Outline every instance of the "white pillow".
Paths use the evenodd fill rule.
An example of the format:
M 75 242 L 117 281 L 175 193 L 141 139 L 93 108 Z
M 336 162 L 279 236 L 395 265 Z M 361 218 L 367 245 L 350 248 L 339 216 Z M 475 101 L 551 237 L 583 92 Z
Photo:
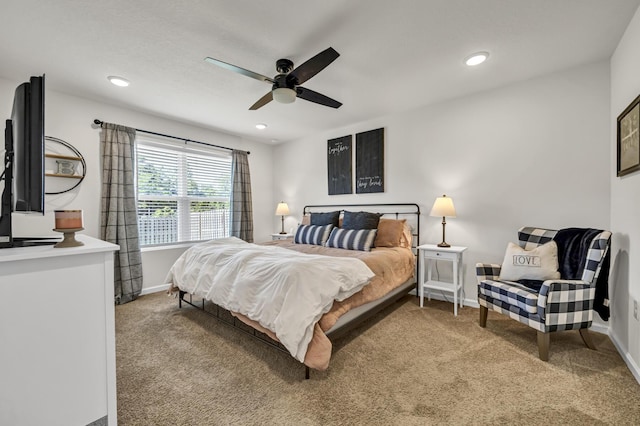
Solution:
M 560 279 L 560 276 L 557 249 L 557 245 L 555 241 L 550 241 L 531 250 L 526 250 L 513 243 L 508 244 L 503 261 L 499 278 L 500 280 L 515 281 L 522 279 L 541 280 Z

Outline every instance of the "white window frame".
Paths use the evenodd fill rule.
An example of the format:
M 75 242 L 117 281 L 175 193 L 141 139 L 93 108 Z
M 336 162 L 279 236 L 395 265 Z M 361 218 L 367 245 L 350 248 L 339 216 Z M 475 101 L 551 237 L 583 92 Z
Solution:
M 225 227 L 226 237 L 231 235 L 231 225 L 232 155 L 230 151 L 192 142 L 181 142 L 173 140 L 168 140 L 159 136 L 137 135 L 135 148 L 136 204 L 140 201 L 169 201 L 176 202 L 178 223 L 177 230 L 177 241 L 165 243 L 158 243 L 144 244 L 142 236 L 143 229 L 139 230 L 142 248 L 170 246 L 188 243 L 195 243 L 208 239 L 192 239 L 191 234 L 192 228 L 190 207 L 192 202 L 203 201 L 227 203 L 229 207 Z M 141 195 L 138 186 L 138 147 L 150 148 L 159 152 L 165 151 L 178 154 L 177 172 L 177 196 L 159 195 Z M 187 194 L 188 183 L 187 178 L 187 160 L 189 156 L 202 156 L 216 158 L 229 163 L 229 181 L 228 192 L 225 196 L 213 197 L 191 196 Z

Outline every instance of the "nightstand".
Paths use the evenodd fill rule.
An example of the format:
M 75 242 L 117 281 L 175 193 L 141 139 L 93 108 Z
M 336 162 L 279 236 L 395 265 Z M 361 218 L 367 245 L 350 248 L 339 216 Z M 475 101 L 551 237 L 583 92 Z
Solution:
M 286 234 L 274 233 L 276 234 L 271 234 L 272 240 L 284 240 L 293 238 L 293 234 Z
M 440 247 L 434 244 L 425 244 L 417 247 L 419 252 L 419 269 L 418 286 L 420 301 L 420 307 L 423 307 L 424 295 L 426 289 L 428 300 L 430 300 L 430 295 L 429 290 L 437 290 L 451 292 L 453 293 L 454 310 L 454 315 L 457 316 L 458 304 L 458 299 L 461 308 L 463 305 L 464 296 L 463 267 L 463 252 L 468 248 L 458 246 L 444 247 Z M 446 282 L 432 279 L 433 264 L 438 260 L 452 262 L 453 278 L 452 282 Z

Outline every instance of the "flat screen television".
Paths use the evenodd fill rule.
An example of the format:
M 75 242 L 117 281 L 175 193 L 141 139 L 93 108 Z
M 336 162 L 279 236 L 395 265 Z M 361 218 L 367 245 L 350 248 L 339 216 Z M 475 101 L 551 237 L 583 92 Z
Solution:
M 40 77 L 31 77 L 30 81 L 19 85 L 15 92 L 12 114 L 11 118 L 13 127 L 14 154 L 13 197 L 13 211 L 19 212 L 44 214 L 44 80 L 44 76 Z
M 45 211 L 44 164 L 44 75 L 39 77 L 31 77 L 30 81 L 19 85 L 15 92 L 11 119 L 6 121 L 5 134 L 5 150 L 4 161 L 5 165 L 3 174 L 4 186 L 2 197 L 2 211 L 0 217 L 0 248 L 29 245 L 50 244 L 49 238 L 14 238 L 12 233 L 11 218 L 11 212 L 34 213 L 43 215 Z

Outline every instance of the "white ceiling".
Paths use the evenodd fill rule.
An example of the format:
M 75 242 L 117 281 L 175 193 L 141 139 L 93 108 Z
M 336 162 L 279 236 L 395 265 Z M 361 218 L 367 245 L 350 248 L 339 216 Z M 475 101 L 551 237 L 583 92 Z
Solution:
M 48 90 L 64 92 L 262 141 L 284 141 L 496 87 L 547 73 L 609 58 L 640 2 L 636 0 L 291 0 L 250 1 L 246 0 L 103 0 L 2 0 L 0 7 L 0 77 L 20 82 L 45 72 Z M 330 46 L 342 55 L 303 86 L 344 103 L 338 110 L 301 100 L 287 105 L 273 102 L 254 112 L 247 108 L 270 90 L 270 85 L 202 61 L 207 55 L 271 77 L 276 76 L 275 60 L 286 57 L 298 65 Z M 465 56 L 483 49 L 492 54 L 486 63 L 473 69 L 462 64 Z M 121 75 L 133 83 L 127 88 L 118 88 L 107 82 L 107 75 Z M 267 130 L 256 130 L 255 123 L 268 123 Z M 136 126 L 135 122 L 119 124 Z

